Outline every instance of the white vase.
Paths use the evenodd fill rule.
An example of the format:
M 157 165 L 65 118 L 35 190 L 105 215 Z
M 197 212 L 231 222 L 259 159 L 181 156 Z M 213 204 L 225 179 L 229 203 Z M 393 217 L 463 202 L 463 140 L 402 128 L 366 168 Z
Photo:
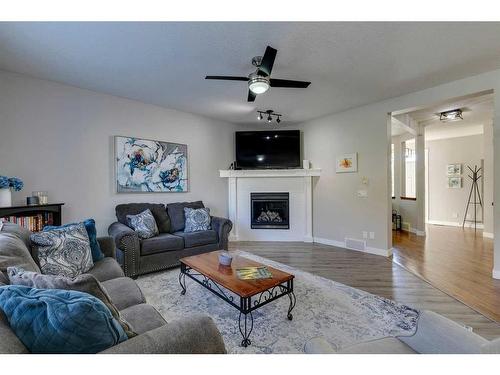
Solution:
M 4 188 L 0 189 L 0 207 L 8 207 L 12 206 L 12 196 L 11 189 L 9 188 Z

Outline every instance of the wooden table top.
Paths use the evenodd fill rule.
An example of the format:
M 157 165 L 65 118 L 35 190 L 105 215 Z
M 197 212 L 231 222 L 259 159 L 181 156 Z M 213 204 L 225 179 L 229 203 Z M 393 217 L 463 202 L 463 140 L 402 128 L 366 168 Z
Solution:
M 218 257 L 221 251 L 215 251 L 198 255 L 182 258 L 180 262 L 195 270 L 214 281 L 225 288 L 242 297 L 249 297 L 253 296 L 294 278 L 294 275 L 284 272 L 241 256 L 233 255 L 232 266 L 223 266 L 219 264 Z M 265 265 L 271 273 L 273 277 L 268 279 L 250 280 L 240 280 L 236 274 L 236 269 L 247 267 L 260 267 Z

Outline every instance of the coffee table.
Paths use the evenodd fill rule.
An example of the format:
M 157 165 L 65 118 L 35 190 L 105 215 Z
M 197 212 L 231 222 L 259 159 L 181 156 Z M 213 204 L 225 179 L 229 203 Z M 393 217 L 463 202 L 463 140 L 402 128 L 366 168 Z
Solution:
M 236 274 L 236 269 L 246 267 L 260 267 L 265 265 L 241 256 L 233 256 L 232 266 L 223 266 L 219 264 L 218 257 L 221 251 L 216 251 L 179 259 L 181 265 L 179 280 L 182 290 L 181 295 L 186 294 L 186 276 L 198 283 L 235 308 L 239 311 L 238 326 L 243 339 L 241 344 L 244 348 L 251 344 L 249 337 L 253 329 L 253 311 L 283 296 L 289 296 L 289 305 L 287 313 L 287 319 L 292 320 L 292 311 L 296 303 L 296 298 L 293 291 L 293 285 L 294 275 L 266 266 L 271 273 L 273 277 L 268 279 L 252 280 L 240 280 Z M 231 291 L 234 296 L 227 292 Z

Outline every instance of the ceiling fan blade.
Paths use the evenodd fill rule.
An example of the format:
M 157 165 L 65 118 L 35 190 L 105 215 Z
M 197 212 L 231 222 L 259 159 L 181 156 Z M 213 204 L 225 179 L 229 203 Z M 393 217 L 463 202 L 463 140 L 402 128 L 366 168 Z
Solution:
M 226 80 L 243 81 L 248 81 L 248 78 L 246 77 L 234 76 L 206 76 L 205 79 L 220 80 Z
M 271 87 L 275 87 L 294 88 L 307 88 L 310 84 L 312 82 L 298 81 L 289 80 L 277 79 L 272 79 L 271 77 L 270 82 Z
M 250 90 L 248 90 L 248 100 L 246 101 L 250 102 L 254 102 L 256 98 L 256 94 L 254 93 Z
M 277 52 L 277 50 L 269 46 L 267 46 L 265 52 L 258 70 L 258 74 L 264 76 L 270 76 L 273 67 Z

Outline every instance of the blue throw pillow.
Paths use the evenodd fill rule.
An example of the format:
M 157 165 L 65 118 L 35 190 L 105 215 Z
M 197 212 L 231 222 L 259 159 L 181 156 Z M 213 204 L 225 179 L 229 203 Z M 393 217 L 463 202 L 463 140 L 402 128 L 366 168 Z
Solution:
M 31 353 L 59 353 L 90 354 L 99 352 L 126 340 L 127 336 L 120 324 L 114 319 L 109 309 L 98 299 L 86 293 L 76 291 L 53 289 L 39 289 L 16 285 L 0 286 L 0 308 L 6 316 L 12 330 L 28 349 Z
M 86 219 L 83 223 L 87 232 L 89 239 L 92 257 L 94 263 L 104 258 L 104 254 L 102 252 L 99 244 L 97 240 L 97 233 L 95 225 L 95 219 Z M 63 228 L 74 225 L 79 223 L 71 223 L 60 226 L 44 226 L 43 231 L 53 230 L 56 229 Z

